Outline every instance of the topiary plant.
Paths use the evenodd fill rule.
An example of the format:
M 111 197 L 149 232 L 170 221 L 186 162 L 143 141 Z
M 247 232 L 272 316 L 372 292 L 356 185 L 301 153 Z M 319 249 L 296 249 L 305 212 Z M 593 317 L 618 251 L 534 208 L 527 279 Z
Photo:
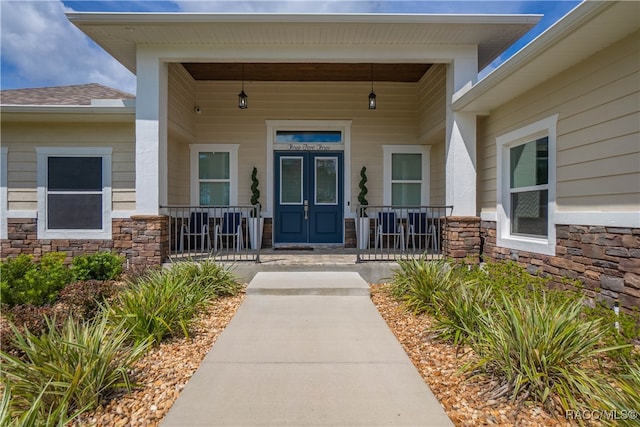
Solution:
M 358 195 L 358 201 L 361 206 L 366 206 L 369 204 L 366 198 L 368 191 L 366 184 L 367 180 L 366 173 L 366 166 L 363 166 L 360 172 L 361 179 L 359 183 L 360 192 Z M 357 215 L 364 217 L 366 215 L 366 208 L 361 208 Z
M 259 185 L 259 181 L 257 177 L 257 169 L 254 165 L 252 172 L 251 177 L 252 182 L 251 187 L 252 196 L 250 201 L 252 205 L 259 205 L 260 192 L 258 187 Z M 252 211 L 252 216 L 257 217 L 259 212 L 254 208 Z

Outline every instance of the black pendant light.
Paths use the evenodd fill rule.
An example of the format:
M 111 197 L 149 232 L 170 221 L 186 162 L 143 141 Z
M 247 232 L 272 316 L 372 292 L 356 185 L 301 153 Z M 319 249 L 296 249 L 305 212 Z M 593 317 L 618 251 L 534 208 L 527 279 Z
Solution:
M 370 73 L 371 81 L 371 91 L 368 97 L 368 107 L 371 111 L 376 109 L 376 95 L 373 89 L 373 64 L 371 64 L 371 69 Z
M 246 93 L 244 91 L 244 64 L 242 64 L 242 89 L 240 93 L 238 95 L 238 107 L 241 109 L 247 109 L 248 107 L 248 97 Z

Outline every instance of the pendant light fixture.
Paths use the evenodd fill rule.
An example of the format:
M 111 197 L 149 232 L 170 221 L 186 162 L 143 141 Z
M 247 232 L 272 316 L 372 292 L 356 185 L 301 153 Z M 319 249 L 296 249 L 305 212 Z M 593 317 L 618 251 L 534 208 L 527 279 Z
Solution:
M 242 64 L 242 89 L 240 93 L 238 95 L 238 107 L 241 109 L 247 109 L 248 107 L 248 97 L 244 91 L 244 64 Z
M 371 111 L 376 109 L 376 95 L 373 89 L 373 64 L 371 64 L 370 74 L 371 82 L 371 91 L 368 97 L 368 107 Z

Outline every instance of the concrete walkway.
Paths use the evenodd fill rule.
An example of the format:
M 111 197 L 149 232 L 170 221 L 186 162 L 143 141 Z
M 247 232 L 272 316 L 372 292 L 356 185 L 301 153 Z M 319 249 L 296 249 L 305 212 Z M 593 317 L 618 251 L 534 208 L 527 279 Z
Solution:
M 370 300 L 368 284 L 355 272 L 259 272 L 249 284 L 245 301 L 162 422 L 162 427 L 177 426 L 447 426 L 453 425 Z

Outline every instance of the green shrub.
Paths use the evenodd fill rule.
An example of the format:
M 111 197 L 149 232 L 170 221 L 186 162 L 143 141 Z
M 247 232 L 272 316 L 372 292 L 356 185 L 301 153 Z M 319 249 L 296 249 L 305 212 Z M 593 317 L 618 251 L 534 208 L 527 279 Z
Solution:
M 113 280 L 119 277 L 122 272 L 122 265 L 125 257 L 107 252 L 98 252 L 98 253 L 83 255 L 76 257 L 72 260 L 72 271 L 76 280 Z
M 591 394 L 604 381 L 587 364 L 597 354 L 608 350 L 597 346 L 605 332 L 599 320 L 587 322 L 581 317 L 582 307 L 580 301 L 568 299 L 562 302 L 542 294 L 537 296 L 500 293 L 498 304 L 491 310 L 483 312 L 480 319 L 478 333 L 472 336 L 469 343 L 479 358 L 479 362 L 467 367 L 492 373 L 502 379 L 503 394 L 509 394 L 513 400 L 528 398 L 541 403 L 553 410 L 558 403 L 565 410 L 579 408 L 583 402 L 599 398 Z
M 96 407 L 102 397 L 115 390 L 122 389 L 131 390 L 128 370 L 138 358 L 142 356 L 148 347 L 148 342 L 143 341 L 130 348 L 125 344 L 130 334 L 123 322 L 109 327 L 107 317 L 103 315 L 91 321 L 80 322 L 69 316 L 60 328 L 53 321 L 47 318 L 48 330 L 46 334 L 38 336 L 28 331 L 22 332 L 13 327 L 17 347 L 27 356 L 22 360 L 0 351 L 0 359 L 3 365 L 3 380 L 12 393 L 10 408 L 13 414 L 25 413 L 37 403 L 40 407 L 40 415 L 46 419 L 61 408 L 66 409 L 58 416 L 63 417 L 75 411 Z
M 605 423 L 609 425 L 634 426 L 638 426 L 638 420 L 630 416 L 624 416 L 630 414 L 630 411 L 635 411 L 632 415 L 638 416 L 638 411 L 640 408 L 640 365 L 636 364 L 626 364 L 624 372 L 616 377 L 616 381 L 615 387 L 606 387 L 604 395 L 605 397 L 602 407 L 603 410 L 608 411 L 615 410 L 621 419 L 609 421 Z
M 3 398 L 0 404 L 0 425 L 7 427 L 64 427 L 70 423 L 83 412 L 89 409 L 88 407 L 81 408 L 70 415 L 68 398 L 66 396 L 62 398 L 60 404 L 47 410 L 43 409 L 43 398 L 52 385 L 50 381 L 26 410 L 12 410 L 12 394 L 10 386 L 5 387 Z
M 56 299 L 60 290 L 73 279 L 70 269 L 64 263 L 66 255 L 61 252 L 44 253 L 39 263 L 33 263 L 32 258 L 26 254 L 2 263 L 2 283 L 0 287 L 2 303 L 10 305 L 23 304 L 41 305 L 50 303 Z
M 203 306 L 216 297 L 236 294 L 241 288 L 228 271 L 209 261 L 201 263 L 181 263 L 173 265 L 171 269 L 150 270 L 143 275 L 137 277 L 129 283 L 129 287 L 116 297 L 110 307 L 111 316 L 118 322 L 123 320 L 132 331 L 132 338 L 136 340 L 150 339 L 157 344 L 166 337 L 181 333 L 187 337 L 190 323 Z
M 483 313 L 490 310 L 496 303 L 493 288 L 485 283 L 480 283 L 469 280 L 460 280 L 459 283 L 443 292 L 438 292 L 435 297 L 440 310 L 435 318 L 432 330 L 437 338 L 451 342 L 455 345 L 465 344 L 479 329 L 479 323 Z
M 607 353 L 607 356 L 622 368 L 630 363 L 640 363 L 640 353 L 628 344 L 632 344 L 635 340 L 640 338 L 640 313 L 636 312 L 630 313 L 620 312 L 617 317 L 613 309 L 603 303 L 597 303 L 595 307 L 584 307 L 585 318 L 589 321 L 596 319 L 602 319 L 603 328 L 606 332 L 602 339 L 601 345 L 605 347 L 610 347 L 623 345 L 627 345 Z M 616 322 L 618 323 L 619 329 L 616 328 Z
M 203 296 L 207 299 L 237 295 L 243 287 L 229 269 L 218 264 L 211 260 L 206 260 L 199 262 L 185 262 L 177 263 L 172 266 L 173 273 L 177 275 L 184 275 L 192 281 L 191 286 L 197 287 L 203 292 Z
M 392 285 L 390 291 L 393 296 L 398 297 L 404 301 L 408 309 L 417 314 L 427 312 L 435 314 L 438 310 L 436 295 L 442 292 L 447 292 L 452 286 L 456 286 L 459 282 L 460 278 L 453 268 L 445 261 L 428 261 L 424 259 L 399 260 L 400 269 L 394 272 Z

